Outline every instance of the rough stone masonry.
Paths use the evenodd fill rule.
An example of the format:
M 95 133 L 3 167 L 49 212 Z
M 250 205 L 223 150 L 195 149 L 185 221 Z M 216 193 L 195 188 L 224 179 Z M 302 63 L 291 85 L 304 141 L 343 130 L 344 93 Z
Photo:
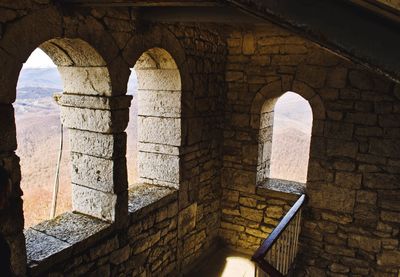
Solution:
M 64 8 L 45 1 L 4 1 L 0 4 L 0 162 L 10 173 L 14 185 L 10 208 L 0 211 L 0 230 L 11 246 L 13 268 L 18 276 L 80 276 L 179 276 L 222 241 L 230 247 L 251 253 L 276 225 L 298 196 L 287 182 L 284 193 L 270 185 L 268 156 L 259 159 L 260 144 L 269 141 L 260 139 L 260 123 L 262 115 L 273 116 L 273 107 L 278 97 L 288 91 L 296 92 L 310 102 L 314 114 L 307 182 L 305 186 L 308 202 L 303 217 L 300 252 L 297 267 L 298 274 L 306 276 L 398 276 L 400 268 L 399 230 L 400 226 L 400 143 L 400 85 L 268 22 L 256 25 L 189 23 L 174 24 L 141 22 L 131 8 Z M 64 83 L 64 92 L 62 98 L 62 122 L 70 129 L 74 211 L 23 232 L 23 216 L 20 184 L 21 180 L 13 105 L 18 77 L 23 63 L 36 47 L 41 47 L 53 60 L 60 70 Z M 125 95 L 130 70 L 136 63 L 143 106 L 139 115 L 142 128 L 139 138 L 142 185 L 128 190 L 126 160 L 126 129 L 131 98 Z M 268 137 L 274 129 L 270 123 L 261 132 Z M 160 103 L 152 106 L 156 98 Z

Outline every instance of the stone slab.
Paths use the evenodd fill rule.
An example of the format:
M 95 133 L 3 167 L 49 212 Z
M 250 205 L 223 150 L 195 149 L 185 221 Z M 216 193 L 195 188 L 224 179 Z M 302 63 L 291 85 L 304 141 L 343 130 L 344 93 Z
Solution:
M 71 244 L 33 229 L 28 229 L 24 231 L 26 240 L 27 258 L 29 264 L 36 264 L 41 263 L 45 261 L 50 258 L 53 260 L 61 255 L 65 257 L 70 255 L 70 253 L 67 249 L 71 247 Z
M 151 211 L 166 205 L 166 203 L 177 200 L 177 195 L 176 190 L 166 187 L 149 184 L 134 184 L 129 190 L 128 211 L 136 218 L 149 213 Z
M 100 220 L 96 218 L 90 217 L 86 215 L 75 213 L 68 212 L 70 213 L 65 213 L 51 220 L 45 221 L 33 227 L 33 229 L 68 243 L 73 244 L 84 241 L 90 238 L 111 226 L 109 223 Z

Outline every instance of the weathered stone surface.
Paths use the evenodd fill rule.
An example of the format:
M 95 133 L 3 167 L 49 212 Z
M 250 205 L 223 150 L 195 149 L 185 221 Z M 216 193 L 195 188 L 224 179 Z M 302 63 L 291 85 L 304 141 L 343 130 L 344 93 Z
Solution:
M 93 156 L 103 158 L 109 159 L 117 157 L 125 157 L 126 153 L 126 133 L 112 134 L 104 134 L 91 132 L 72 129 L 69 129 L 69 134 L 71 151 L 74 152 Z
M 261 222 L 263 218 L 263 211 L 261 210 L 253 209 L 245 207 L 240 207 L 240 215 L 244 218 L 258 222 Z
M 379 254 L 377 260 L 378 264 L 382 266 L 398 266 L 400 263 L 400 251 L 383 251 L 382 254 Z
M 73 129 L 85 130 L 94 132 L 105 133 L 120 133 L 124 131 L 128 123 L 129 113 L 129 109 L 123 110 L 110 111 L 104 110 L 97 110 L 80 108 L 68 107 L 63 106 L 61 109 L 61 122 L 67 127 Z
M 138 115 L 144 116 L 165 117 L 170 117 L 177 118 L 181 117 L 181 91 L 166 91 L 148 90 L 142 89 L 138 91 Z
M 60 240 L 68 243 L 72 245 L 80 242 L 87 241 L 89 238 L 110 227 L 110 224 L 94 218 L 80 214 L 74 213 L 65 213 L 51 220 L 45 221 L 33 227 L 34 230 L 38 231 Z
M 196 227 L 196 219 L 197 207 L 197 203 L 193 203 L 193 204 L 180 211 L 178 217 L 178 233 L 180 237 L 184 236 L 185 235 L 191 231 Z
M 71 244 L 65 242 L 53 237 L 32 229 L 25 230 L 26 243 L 27 255 L 28 263 L 38 263 L 43 262 L 47 259 L 51 258 L 54 259 L 56 254 L 59 256 L 62 255 L 67 258 L 71 253 L 67 250 L 71 248 Z
M 119 158 L 114 160 L 104 159 L 78 153 L 71 153 L 71 162 L 72 166 L 71 179 L 73 183 L 105 192 L 118 193 L 127 189 L 126 161 L 124 158 Z
M 58 67 L 62 80 L 63 80 L 64 90 L 66 93 L 77 94 L 98 95 L 105 96 L 111 96 L 112 94 L 111 82 L 108 70 L 106 67 Z
M 349 238 L 349 246 L 359 248 L 369 252 L 373 252 L 377 253 L 380 252 L 381 246 L 381 242 L 380 240 L 369 237 L 358 235 L 351 235 Z
M 347 189 L 341 188 L 331 185 L 324 185 L 322 190 L 309 190 L 310 201 L 309 205 L 313 207 L 328 209 L 333 211 L 344 212 L 352 212 L 354 207 L 355 199 L 355 191 Z
M 249 55 L 254 54 L 255 50 L 255 42 L 254 37 L 252 33 L 248 33 L 244 35 L 243 38 L 242 47 L 244 56 L 245 55 Z
M 180 178 L 179 171 L 179 160 L 178 156 L 142 152 L 138 152 L 138 159 L 139 177 L 149 183 L 158 184 L 164 184 L 170 186 L 177 187 L 179 183 Z
M 178 118 L 169 118 L 153 117 L 149 117 L 139 116 L 138 121 L 138 138 L 140 142 L 153 143 L 169 145 L 178 146 L 181 144 L 181 120 Z
M 174 69 L 147 69 L 143 70 L 138 68 L 136 71 L 138 83 L 138 89 L 166 91 L 179 91 L 181 88 L 181 80 L 180 75 L 178 70 Z
M 135 184 L 130 188 L 129 192 L 129 196 L 128 209 L 131 214 L 142 209 L 150 205 L 157 203 L 157 207 L 165 203 L 160 200 L 171 194 L 172 194 L 176 191 L 172 189 L 167 187 L 165 187 L 146 184 Z
M 117 203 L 117 195 L 109 193 L 102 192 L 97 190 L 74 184 L 72 186 L 72 202 L 73 210 L 81 213 L 89 215 L 108 221 L 113 221 L 115 218 L 115 210 Z

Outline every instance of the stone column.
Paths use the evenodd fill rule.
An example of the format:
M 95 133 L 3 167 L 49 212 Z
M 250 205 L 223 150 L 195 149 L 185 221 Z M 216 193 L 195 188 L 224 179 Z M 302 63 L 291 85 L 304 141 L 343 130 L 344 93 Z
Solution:
M 138 150 L 139 180 L 140 182 L 156 184 L 175 188 L 179 188 L 180 178 L 179 163 L 179 159 L 181 140 L 181 101 L 180 78 L 178 69 L 136 69 L 136 73 L 138 77 L 138 98 L 139 103 L 138 112 Z
M 75 95 L 64 93 L 60 100 L 61 108 L 61 118 L 63 125 L 70 129 L 71 159 L 72 169 L 71 173 L 72 185 L 72 198 L 73 210 L 85 214 L 108 221 L 124 222 L 127 215 L 127 174 L 125 153 L 126 149 L 126 135 L 124 131 L 127 126 L 129 118 L 129 108 L 132 96 L 105 97 L 101 96 Z

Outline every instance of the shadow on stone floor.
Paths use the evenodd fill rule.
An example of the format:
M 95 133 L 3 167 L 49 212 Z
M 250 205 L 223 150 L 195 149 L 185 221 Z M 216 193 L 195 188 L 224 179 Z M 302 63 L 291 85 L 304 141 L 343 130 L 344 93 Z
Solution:
M 223 248 L 214 252 L 210 255 L 205 258 L 190 272 L 184 276 L 189 277 L 253 277 L 254 275 L 255 267 L 249 256 L 232 250 L 227 248 Z

